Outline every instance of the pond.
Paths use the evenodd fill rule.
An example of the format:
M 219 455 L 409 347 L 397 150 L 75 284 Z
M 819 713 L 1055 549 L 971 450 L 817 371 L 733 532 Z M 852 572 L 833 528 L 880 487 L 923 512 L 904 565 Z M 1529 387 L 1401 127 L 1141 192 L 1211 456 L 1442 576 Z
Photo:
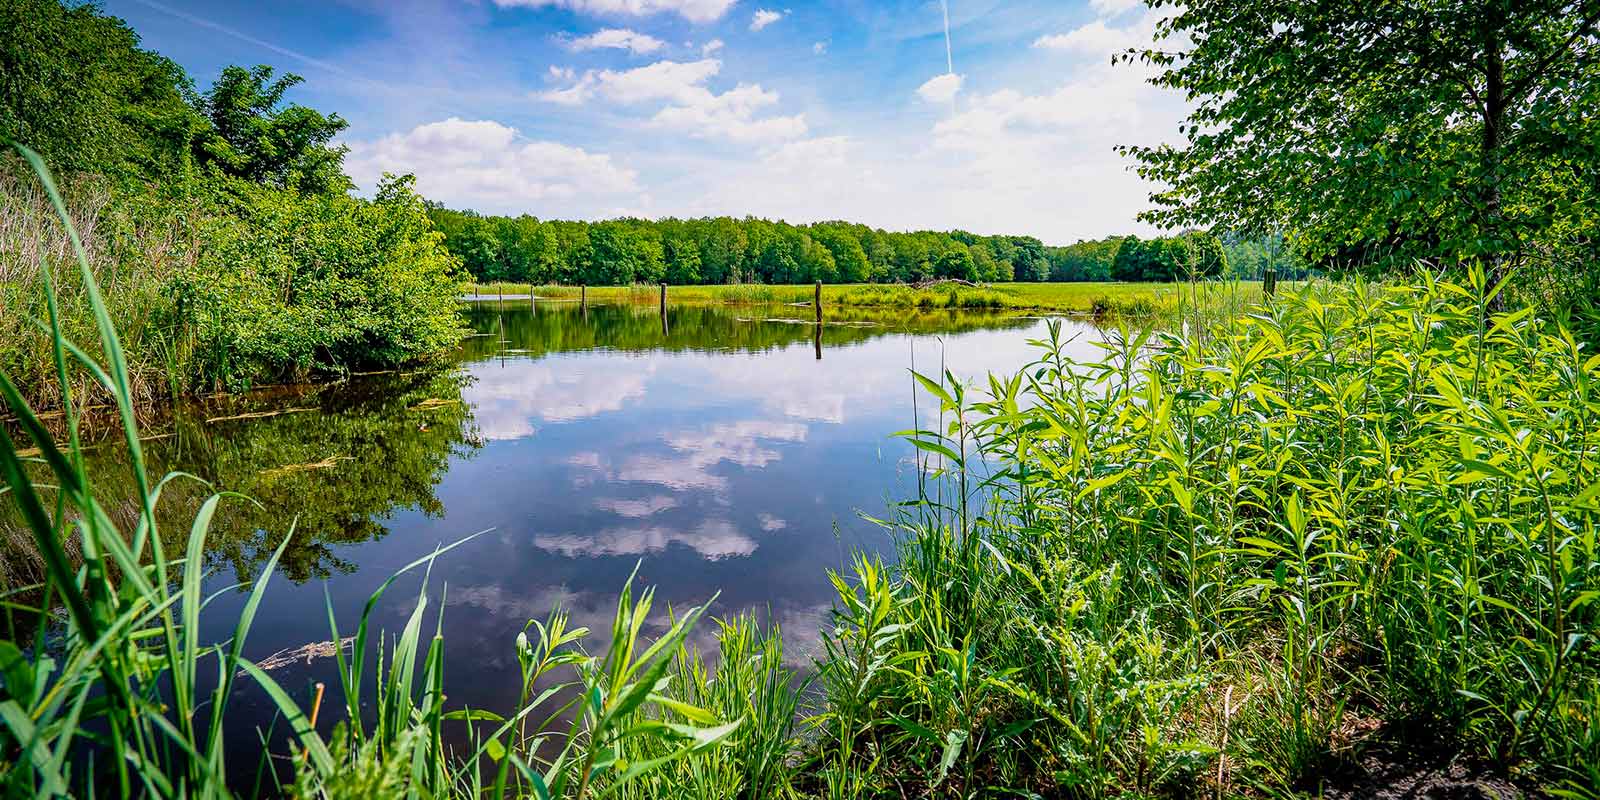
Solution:
M 910 367 L 933 374 L 942 366 L 967 379 L 1014 371 L 1037 356 L 1027 341 L 1045 335 L 1040 318 L 905 311 L 889 316 L 834 314 L 818 338 L 807 307 L 671 307 L 664 321 L 653 306 L 587 306 L 522 300 L 469 306 L 467 317 L 474 332 L 447 369 L 360 377 L 325 387 L 267 391 L 191 404 L 147 428 L 152 471 L 185 470 L 257 501 L 227 500 L 213 527 L 210 560 L 214 589 L 252 579 L 291 524 L 296 532 L 255 623 L 244 654 L 256 661 L 328 639 L 327 601 L 350 630 L 369 594 L 402 565 L 472 533 L 487 531 L 436 560 L 428 579 L 430 627 L 442 594 L 449 706 L 507 710 L 519 691 L 513 640 L 527 622 L 561 606 L 581 625 L 607 631 L 618 591 L 637 565 L 639 583 L 658 587 L 657 610 L 702 603 L 720 591 L 712 616 L 752 609 L 782 625 L 790 660 L 807 664 L 833 595 L 825 571 L 845 564 L 853 548 L 886 553 L 890 535 L 862 515 L 885 516 L 892 501 L 915 496 L 917 475 L 912 447 L 890 434 L 914 427 L 914 405 L 927 417 L 931 401 L 914 398 Z M 242 689 L 233 709 L 230 749 L 255 750 L 250 727 L 271 721 L 271 707 L 256 690 Z M 161 500 L 170 547 L 176 547 L 206 490 L 180 481 Z M 276 665 L 274 676 L 300 698 L 316 680 L 337 685 L 333 658 L 303 658 Z M 392 633 L 404 626 L 422 581 L 399 581 L 378 605 L 373 621 Z M 203 616 L 215 640 L 229 635 L 245 596 L 224 591 Z M 96 456 L 103 492 L 124 481 L 110 445 Z M 1095 329 L 1069 320 L 1078 357 L 1092 357 Z

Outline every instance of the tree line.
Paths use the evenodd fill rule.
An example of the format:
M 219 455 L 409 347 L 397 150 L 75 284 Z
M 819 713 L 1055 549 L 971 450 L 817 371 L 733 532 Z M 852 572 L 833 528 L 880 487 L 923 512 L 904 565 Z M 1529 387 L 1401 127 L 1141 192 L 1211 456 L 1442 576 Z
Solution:
M 1191 277 L 1257 277 L 1268 266 L 1270 246 L 1256 239 L 1220 238 L 1200 231 L 1147 239 L 1121 235 L 1056 247 L 1029 236 L 978 235 L 963 231 L 892 232 L 843 221 L 799 225 L 757 218 L 622 219 L 594 222 L 540 219 L 530 216 L 493 216 L 432 206 L 429 214 L 449 249 L 476 280 L 557 284 L 618 285 L 665 282 L 676 285 L 740 283 L 912 283 L 935 279 L 957 279 L 975 282 L 1044 281 L 1173 281 Z M 1275 244 L 1281 268 L 1292 262 L 1280 240 Z

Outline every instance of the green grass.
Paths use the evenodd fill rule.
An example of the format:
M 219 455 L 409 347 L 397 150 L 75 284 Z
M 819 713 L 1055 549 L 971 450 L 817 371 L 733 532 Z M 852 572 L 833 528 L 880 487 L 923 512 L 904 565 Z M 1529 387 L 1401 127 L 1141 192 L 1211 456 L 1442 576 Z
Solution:
M 522 698 L 515 709 L 450 709 L 443 674 L 443 618 L 428 628 L 426 581 L 399 633 L 371 630 L 368 616 L 393 579 L 367 602 L 332 699 L 352 722 L 325 730 L 303 704 L 240 655 L 277 557 L 262 570 L 228 641 L 200 642 L 202 558 L 211 521 L 239 498 L 212 495 L 192 521 L 182 554 L 165 554 L 155 512 L 160 487 L 187 477 L 145 478 L 125 359 L 85 259 L 77 258 L 104 357 L 96 360 L 49 322 L 67 439 L 59 446 L 2 371 L 0 390 L 55 484 L 31 481 L 17 442 L 0 426 L 0 470 L 47 566 L 41 600 L 28 609 L 23 586 L 6 593 L 9 614 L 33 614 L 33 641 L 0 641 L 0 782 L 10 795 L 230 796 L 221 732 L 240 671 L 269 695 L 293 738 L 275 760 L 293 766 L 293 780 L 267 790 L 302 797 L 986 797 L 1319 796 L 1357 763 L 1371 740 L 1430 744 L 1458 765 L 1480 765 L 1540 791 L 1587 798 L 1600 781 L 1600 483 L 1600 358 L 1528 309 L 1498 311 L 1480 270 L 1464 285 L 1306 285 L 1242 314 L 1206 291 L 1181 302 L 1182 324 L 1158 333 L 1122 325 L 1110 330 L 1102 359 L 1073 362 L 1055 322 L 1026 369 L 969 386 L 949 375 L 913 378 L 936 403 L 905 437 L 919 454 L 920 493 L 881 519 L 897 545 L 889 563 L 858 554 L 839 572 L 809 690 L 786 663 L 781 632 L 744 616 L 718 622 L 717 662 L 686 644 L 706 606 L 668 611 L 661 636 L 643 639 L 654 596 L 625 585 L 605 646 L 591 653 L 559 610 L 515 637 Z M 124 527 L 83 472 L 71 373 L 85 372 L 116 400 L 138 495 Z M 468 725 L 473 746 L 447 750 L 444 729 Z M 214 670 L 221 688 L 202 696 L 200 674 Z M 436 550 L 401 571 L 421 570 L 447 553 Z M 47 306 L 54 308 L 53 276 L 45 270 Z M 343 634 L 330 607 L 330 641 Z
M 823 306 L 938 309 L 942 308 L 991 309 L 1129 316 L 1153 316 L 1177 314 L 1184 297 L 1197 291 L 1189 284 L 1128 283 L 1000 283 L 979 287 L 945 284 L 919 290 L 903 285 L 853 284 L 823 286 Z M 740 285 L 672 286 L 668 288 L 669 303 L 684 304 L 741 303 L 808 303 L 814 299 L 814 285 Z M 599 303 L 658 303 L 660 286 L 640 285 L 616 287 L 589 287 L 584 291 L 589 301 Z M 1199 291 L 1214 297 L 1230 296 L 1235 305 L 1260 299 L 1260 282 L 1212 282 L 1201 283 Z M 492 297 L 501 294 L 527 296 L 528 284 L 500 283 L 470 284 L 465 293 Z M 580 288 L 568 286 L 535 286 L 535 296 L 565 301 L 579 299 Z

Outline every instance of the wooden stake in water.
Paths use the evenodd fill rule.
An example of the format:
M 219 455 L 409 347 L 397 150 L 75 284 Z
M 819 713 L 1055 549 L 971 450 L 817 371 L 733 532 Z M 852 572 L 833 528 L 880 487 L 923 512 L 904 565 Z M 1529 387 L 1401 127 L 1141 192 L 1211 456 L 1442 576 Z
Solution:
M 814 306 L 816 323 L 819 327 L 823 321 L 822 292 L 822 282 L 819 280 L 815 282 L 814 297 Z
M 530 304 L 530 309 L 534 309 L 535 305 L 534 283 L 528 283 L 528 296 Z
M 665 317 L 667 306 L 667 283 L 663 281 L 660 285 L 660 299 L 659 303 L 660 309 L 660 313 Z
M 580 287 L 580 309 L 586 311 L 586 284 L 582 284 Z

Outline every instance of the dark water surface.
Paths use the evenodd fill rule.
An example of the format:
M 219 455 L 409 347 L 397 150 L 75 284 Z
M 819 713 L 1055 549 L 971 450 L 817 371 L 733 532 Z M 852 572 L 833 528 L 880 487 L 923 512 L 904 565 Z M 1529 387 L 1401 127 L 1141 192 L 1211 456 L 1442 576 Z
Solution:
M 1037 355 L 1026 340 L 1044 335 L 1043 319 L 942 313 L 880 318 L 833 315 L 817 341 L 807 308 L 687 307 L 669 309 L 665 330 L 655 307 L 507 303 L 470 308 L 474 337 L 464 340 L 457 365 L 441 372 L 371 376 L 328 387 L 214 400 L 157 427 L 149 447 L 154 471 L 181 469 L 257 499 L 260 507 L 226 501 L 213 530 L 214 589 L 252 578 L 292 522 L 297 531 L 250 634 L 245 654 L 254 660 L 329 638 L 325 602 L 330 599 L 348 635 L 367 597 L 395 570 L 441 545 L 492 528 L 436 561 L 429 579 L 429 631 L 443 593 L 448 705 L 510 710 L 518 690 L 513 640 L 526 623 L 561 605 L 579 624 L 608 631 L 617 591 L 638 563 L 640 582 L 658 586 L 657 609 L 698 604 L 721 590 L 713 615 L 756 609 L 782 624 L 791 661 L 806 664 L 832 596 L 825 570 L 844 564 L 852 548 L 887 551 L 888 535 L 858 514 L 884 515 L 890 501 L 914 495 L 916 476 L 911 447 L 889 435 L 913 426 L 911 365 L 931 374 L 942 363 L 964 379 L 1015 370 Z M 374 624 L 397 633 L 416 601 L 421 577 L 398 581 L 376 608 Z M 272 674 L 299 698 L 315 680 L 338 686 L 331 657 L 279 666 Z M 230 731 L 230 749 L 254 749 L 249 727 L 271 719 L 267 701 L 251 686 L 234 699 L 241 729 Z M 168 541 L 179 541 L 205 491 L 174 485 L 165 498 Z M 245 596 L 228 591 L 202 617 L 215 639 L 229 635 Z M 1074 349 L 1081 358 L 1092 355 L 1093 329 L 1080 327 Z

